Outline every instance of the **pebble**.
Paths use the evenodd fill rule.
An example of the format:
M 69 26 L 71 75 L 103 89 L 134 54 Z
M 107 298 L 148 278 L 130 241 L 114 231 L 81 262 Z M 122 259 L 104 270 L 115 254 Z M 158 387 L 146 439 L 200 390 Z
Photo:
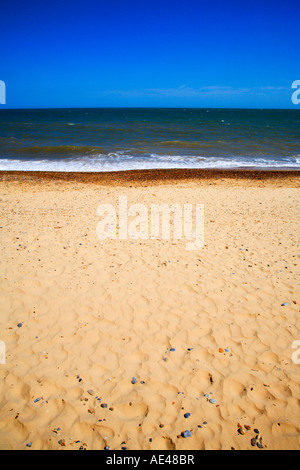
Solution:
M 288 302 L 285 302 L 280 305 L 282 306 L 288 306 L 289 305 Z
M 18 327 L 20 328 L 24 325 L 22 323 L 18 323 L 17 326 Z
M 107 408 L 108 405 L 106 403 L 102 403 L 101 406 L 103 408 Z
M 94 395 L 94 391 L 91 389 L 90 389 L 86 392 L 90 395 L 93 396 Z
M 36 403 L 42 399 L 40 397 L 36 399 L 35 398 L 34 403 Z
M 136 384 L 137 382 L 137 381 L 136 377 L 133 377 L 131 381 L 132 384 Z
M 57 434 L 61 429 L 60 427 L 56 427 L 58 428 L 51 429 L 51 431 Z
M 182 434 L 182 438 L 183 437 L 185 438 L 193 436 L 192 435 L 192 434 L 190 430 L 185 430 L 187 431 L 182 432 L 181 436 Z
M 30 448 L 32 446 L 32 442 L 29 442 L 25 445 Z
M 217 400 L 213 398 L 212 398 L 208 401 L 212 404 L 216 404 L 217 402 Z
M 173 352 L 175 351 L 175 348 L 171 348 L 170 351 Z
M 184 419 L 185 417 L 186 419 L 190 417 L 191 413 L 185 413 L 184 415 Z

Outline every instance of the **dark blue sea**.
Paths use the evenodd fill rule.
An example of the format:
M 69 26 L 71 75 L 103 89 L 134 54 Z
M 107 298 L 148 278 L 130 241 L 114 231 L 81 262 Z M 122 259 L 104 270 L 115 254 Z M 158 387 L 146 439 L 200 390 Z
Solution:
M 208 109 L 106 108 L 96 109 L 87 109 L 0 110 L 0 170 L 84 171 L 99 172 L 138 169 L 176 168 L 249 168 L 274 169 L 300 169 L 300 110 Z

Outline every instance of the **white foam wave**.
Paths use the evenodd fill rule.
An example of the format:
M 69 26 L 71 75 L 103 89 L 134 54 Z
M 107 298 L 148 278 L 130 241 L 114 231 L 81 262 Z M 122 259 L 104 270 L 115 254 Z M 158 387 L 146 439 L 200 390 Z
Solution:
M 84 157 L 73 159 L 43 159 L 39 160 L 35 159 L 30 160 L 12 159 L 0 159 L 0 171 L 28 171 L 85 172 L 100 172 L 155 169 L 236 169 L 240 168 L 280 169 L 300 169 L 300 154 L 293 157 L 282 157 L 281 159 L 263 158 L 254 158 L 250 159 L 245 157 L 232 158 L 189 156 L 184 156 L 180 155 L 174 156 L 153 154 L 145 156 L 141 156 L 125 155 L 123 151 L 106 155 L 100 154 L 96 156 Z

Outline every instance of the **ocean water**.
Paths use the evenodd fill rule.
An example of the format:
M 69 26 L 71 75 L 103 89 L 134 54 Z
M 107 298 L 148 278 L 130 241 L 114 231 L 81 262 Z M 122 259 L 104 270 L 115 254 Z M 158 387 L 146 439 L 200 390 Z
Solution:
M 166 168 L 251 168 L 274 169 L 300 169 L 300 110 L 183 109 L 131 108 L 0 110 L 0 170 L 15 170 L 30 171 L 34 170 L 75 172 L 80 171 L 92 172 Z

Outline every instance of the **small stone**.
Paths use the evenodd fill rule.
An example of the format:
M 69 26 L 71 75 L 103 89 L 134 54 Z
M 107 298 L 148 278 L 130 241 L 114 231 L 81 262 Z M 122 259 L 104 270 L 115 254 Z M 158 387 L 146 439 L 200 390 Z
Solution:
M 20 328 L 24 325 L 22 323 L 18 323 L 17 326 L 18 327 Z
M 280 305 L 282 306 L 288 306 L 289 305 L 288 302 L 285 302 Z
M 185 417 L 186 419 L 190 417 L 191 413 L 185 413 L 184 415 L 184 419 Z
M 175 351 L 175 348 L 171 348 L 170 351 L 173 352 Z
M 256 427 L 254 430 L 254 433 L 259 434 L 261 433 L 259 431 Z
M 216 404 L 217 402 L 217 400 L 213 398 L 212 398 L 208 401 L 212 404 Z
M 103 408 L 107 408 L 108 405 L 106 403 L 102 403 L 101 406 Z
M 257 444 L 256 444 L 258 448 L 262 449 L 263 448 L 263 444 L 261 442 L 257 442 Z
M 58 444 L 62 446 L 65 446 L 65 441 L 66 440 L 62 439 L 58 441 Z
M 187 437 L 191 437 L 192 435 L 191 431 L 189 430 L 187 430 L 181 433 L 182 437 L 187 438 Z
M 251 441 L 251 446 L 255 447 L 257 442 L 257 438 L 252 438 Z
M 93 396 L 94 395 L 94 391 L 91 389 L 90 389 L 86 392 L 90 395 Z
M 58 428 L 51 429 L 51 431 L 57 434 L 57 433 L 62 429 L 58 427 Z
M 246 431 L 245 430 L 243 427 L 240 427 L 238 430 L 239 434 L 244 435 Z
M 29 442 L 25 445 L 30 448 L 32 446 L 32 442 Z
M 219 348 L 219 353 L 224 353 L 224 349 L 223 348 Z
M 133 377 L 131 381 L 132 384 L 136 384 L 137 382 L 137 381 L 136 377 Z

